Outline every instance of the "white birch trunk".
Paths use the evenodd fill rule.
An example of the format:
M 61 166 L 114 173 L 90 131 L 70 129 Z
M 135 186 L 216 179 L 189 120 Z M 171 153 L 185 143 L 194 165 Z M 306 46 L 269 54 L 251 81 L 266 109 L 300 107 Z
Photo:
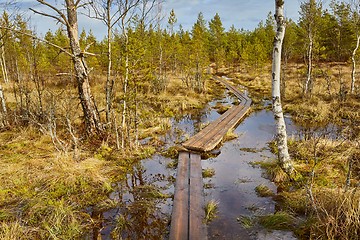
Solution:
M 3 90 L 1 84 L 0 87 L 0 100 L 2 109 L 0 111 L 0 127 L 4 127 L 4 126 L 8 125 L 7 118 L 7 110 L 6 105 L 5 98 L 3 94 Z
M 356 61 L 355 59 L 356 53 L 359 47 L 360 41 L 360 35 L 357 35 L 357 40 L 355 49 L 353 51 L 351 59 L 352 59 L 352 68 L 351 79 L 352 77 L 351 86 L 351 94 L 353 94 L 354 93 L 356 77 L 355 78 L 356 72 Z
M 1 49 L 0 64 L 1 64 L 3 79 L 6 84 L 9 81 L 8 76 L 7 68 L 6 64 L 5 55 L 5 48 L 3 42 L 3 40 L 0 41 Z
M 106 14 L 107 30 L 107 40 L 108 60 L 106 86 L 106 119 L 107 123 L 110 123 L 110 114 L 112 101 L 112 97 L 113 81 L 111 81 L 112 58 L 112 54 L 111 45 L 112 37 L 111 16 L 111 6 L 112 2 L 113 1 L 109 0 L 107 2 Z
M 307 78 L 305 84 L 304 94 L 307 94 L 309 92 L 309 88 L 311 83 L 312 71 L 312 56 L 313 42 L 313 38 L 311 33 L 311 29 L 310 28 L 308 36 L 309 38 L 308 56 L 308 63 L 307 74 Z
M 123 150 L 125 146 L 125 141 L 126 125 L 126 121 L 127 101 L 127 89 L 129 78 L 129 62 L 128 45 L 128 41 L 129 41 L 127 32 L 126 31 L 124 32 L 125 38 L 125 62 L 125 77 L 123 87 L 124 100 L 123 101 L 122 121 L 122 133 L 121 146 Z
M 288 152 L 287 139 L 286 127 L 283 114 L 281 102 L 280 91 L 280 82 L 281 60 L 282 45 L 284 37 L 285 31 L 284 6 L 284 0 L 275 0 L 275 17 L 277 24 L 277 32 L 274 41 L 273 53 L 272 76 L 272 100 L 274 117 L 276 122 L 276 138 L 278 149 L 278 157 L 281 168 L 291 177 L 292 177 L 295 171 L 291 160 Z

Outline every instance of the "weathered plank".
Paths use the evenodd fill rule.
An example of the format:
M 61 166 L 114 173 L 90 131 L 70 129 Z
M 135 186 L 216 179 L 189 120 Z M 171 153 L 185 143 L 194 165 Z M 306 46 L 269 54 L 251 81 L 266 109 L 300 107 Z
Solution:
M 236 116 L 238 109 L 236 108 L 231 108 L 226 112 L 219 118 L 211 123 L 202 130 L 187 141 L 183 144 L 184 147 L 189 149 L 191 150 L 204 151 L 203 148 L 207 141 L 212 138 L 220 139 L 220 142 L 223 136 L 218 134 L 219 129 L 222 129 L 227 125 L 228 121 Z M 244 106 L 239 106 L 242 107 Z
M 203 183 L 202 176 L 201 157 L 197 154 L 186 152 L 180 152 L 179 158 L 173 207 L 171 220 L 170 235 L 170 240 L 198 240 L 207 239 L 207 234 L 206 227 L 203 221 L 205 213 L 204 208 Z
M 189 152 L 180 152 L 178 160 L 178 165 L 176 181 L 173 206 L 171 221 L 170 240 L 181 240 L 188 239 L 189 233 L 188 219 L 189 199 Z
M 198 133 L 188 140 L 182 144 L 187 149 L 195 151 L 210 151 L 216 147 L 222 140 L 227 131 L 235 127 L 244 116 L 245 116 L 249 109 L 251 104 L 251 100 L 245 95 L 225 80 L 218 77 L 214 77 L 212 78 L 222 83 L 239 98 L 240 102 L 241 101 L 239 105 L 233 107 L 221 115 L 221 117 L 211 123 L 206 127 Z
M 202 177 L 201 158 L 199 154 L 184 152 L 180 152 L 179 158 L 176 183 L 172 216 L 171 221 L 170 236 L 170 240 L 200 240 L 207 239 L 207 231 L 206 226 L 203 221 L 205 212 L 204 211 L 203 182 Z M 213 122 L 183 144 L 185 148 L 198 151 L 210 151 L 218 145 L 228 130 L 235 127 L 241 119 L 245 116 L 249 109 L 251 104 L 251 100 L 241 92 L 226 81 L 219 78 L 215 77 L 213 78 L 221 82 L 238 97 L 241 102 L 238 106 L 234 106 L 226 112 L 219 118 Z
M 222 83 L 240 99 L 240 104 L 231 108 L 223 114 L 216 120 L 211 123 L 206 127 L 198 133 L 188 140 L 182 144 L 187 149 L 195 151 L 204 151 L 202 152 L 210 151 L 216 147 L 222 140 L 225 134 L 231 129 L 235 127 L 246 114 L 249 109 L 251 104 L 251 100 L 245 95 L 225 80 L 218 77 L 214 77 L 214 79 Z
M 190 205 L 189 212 L 189 240 L 196 240 L 207 239 L 207 235 L 206 226 L 203 221 L 205 213 L 204 210 L 203 184 L 202 176 L 201 157 L 197 154 L 191 153 L 190 158 L 190 188 L 189 201 Z

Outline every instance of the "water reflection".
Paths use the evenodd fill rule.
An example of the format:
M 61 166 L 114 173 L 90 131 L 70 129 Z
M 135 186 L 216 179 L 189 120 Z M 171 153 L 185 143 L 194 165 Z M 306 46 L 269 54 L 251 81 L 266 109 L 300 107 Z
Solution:
M 167 192 L 173 185 L 169 179 L 170 172 L 162 171 L 158 167 L 156 171 L 148 171 L 149 167 L 140 162 L 131 167 L 128 173 L 126 180 L 117 184 L 117 190 L 110 195 L 111 201 L 109 206 L 113 205 L 111 209 L 102 213 L 103 222 L 99 232 L 102 239 L 166 239 L 170 214 L 170 211 L 164 211 L 163 205 L 169 206 L 171 197 L 171 193 Z M 98 239 L 98 234 L 94 233 L 94 239 Z
M 266 186 L 276 193 L 276 186 L 270 181 L 264 178 L 262 170 L 258 168 L 254 168 L 251 163 L 258 161 L 266 161 L 267 159 L 276 157 L 268 150 L 267 143 L 273 139 L 275 127 L 272 112 L 263 110 L 258 112 L 254 112 L 248 117 L 236 128 L 235 133 L 240 137 L 224 144 L 220 155 L 215 158 L 203 161 L 203 168 L 211 167 L 216 170 L 215 176 L 210 180 L 215 188 L 205 190 L 207 200 L 214 199 L 219 201 L 219 216 L 209 226 L 209 239 L 258 239 L 259 234 L 262 234 L 267 231 L 259 226 L 255 226 L 249 229 L 244 228 L 237 220 L 242 216 L 253 218 L 260 215 L 273 213 L 275 210 L 275 202 L 269 197 L 260 197 L 255 193 L 255 188 L 261 184 Z M 290 131 L 295 130 L 292 124 L 288 124 Z
M 269 151 L 267 143 L 272 140 L 275 133 L 273 114 L 269 111 L 263 110 L 251 114 L 236 128 L 235 133 L 240 137 L 221 146 L 221 152 L 218 156 L 202 161 L 202 168 L 215 168 L 215 176 L 204 180 L 206 185 L 205 192 L 207 201 L 213 199 L 219 201 L 219 215 L 208 227 L 209 239 L 260 239 L 264 236 L 271 240 L 271 234 L 259 226 L 251 229 L 245 229 L 237 220 L 242 215 L 251 216 L 275 212 L 275 203 L 271 198 L 257 197 L 255 187 L 262 184 L 276 192 L 276 186 L 271 182 L 263 177 L 261 169 L 253 167 L 250 163 L 257 161 L 264 161 L 275 156 Z M 151 159 L 146 159 L 130 167 L 127 178 L 117 184 L 116 189 L 111 195 L 111 202 L 104 213 L 99 213 L 99 218 L 104 219 L 98 229 L 94 231 L 93 238 L 97 239 L 99 233 L 103 239 L 164 239 L 168 238 L 169 223 L 172 207 L 172 198 L 174 187 L 175 170 L 166 167 L 172 160 L 155 154 Z M 218 103 L 230 105 L 235 101 L 233 96 L 227 95 L 223 99 L 219 99 L 212 102 L 205 108 L 180 119 L 172 119 L 173 127 L 164 137 L 166 147 L 175 145 L 198 132 L 202 124 L 217 119 L 220 115 L 214 108 Z M 299 130 L 287 117 L 287 125 L 290 135 L 298 134 Z M 292 239 L 291 233 L 279 232 L 287 237 L 277 239 Z

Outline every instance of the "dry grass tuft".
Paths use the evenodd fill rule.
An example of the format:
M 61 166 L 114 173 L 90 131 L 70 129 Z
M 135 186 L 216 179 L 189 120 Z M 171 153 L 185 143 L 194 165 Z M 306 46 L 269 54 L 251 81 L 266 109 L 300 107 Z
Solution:
M 315 194 L 317 201 L 318 218 L 312 229 L 312 234 L 322 239 L 358 239 L 360 235 L 360 192 L 357 188 L 350 191 L 344 192 L 340 189 L 323 189 Z

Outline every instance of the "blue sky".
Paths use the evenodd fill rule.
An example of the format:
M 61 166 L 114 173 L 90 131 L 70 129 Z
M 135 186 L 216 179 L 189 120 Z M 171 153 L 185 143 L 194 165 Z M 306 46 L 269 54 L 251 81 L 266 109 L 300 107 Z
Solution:
M 162 4 L 161 11 L 164 18 L 163 25 L 165 27 L 171 9 L 174 9 L 178 21 L 175 27 L 175 31 L 181 23 L 184 29 L 190 29 L 195 22 L 199 12 L 202 12 L 207 21 L 211 20 L 216 13 L 219 13 L 225 28 L 227 29 L 233 24 L 238 29 L 253 30 L 261 20 L 265 20 L 269 12 L 274 12 L 274 0 L 165 0 Z M 34 0 L 19 0 L 21 7 L 21 11 L 31 17 L 31 22 L 37 32 L 43 35 L 49 29 L 55 29 L 59 26 L 55 24 L 54 20 L 31 13 L 27 8 L 32 7 L 38 10 L 44 9 Z M 91 28 L 96 37 L 102 39 L 105 35 L 106 30 L 104 26 L 101 22 L 94 20 L 90 20 L 84 16 L 79 16 L 79 25 L 80 29 L 84 28 L 87 32 Z M 296 21 L 298 20 L 298 12 L 300 8 L 301 0 L 285 0 L 285 16 Z M 48 0 L 48 2 L 55 2 L 59 5 L 64 0 Z M 0 0 L 1 4 L 9 0 Z

